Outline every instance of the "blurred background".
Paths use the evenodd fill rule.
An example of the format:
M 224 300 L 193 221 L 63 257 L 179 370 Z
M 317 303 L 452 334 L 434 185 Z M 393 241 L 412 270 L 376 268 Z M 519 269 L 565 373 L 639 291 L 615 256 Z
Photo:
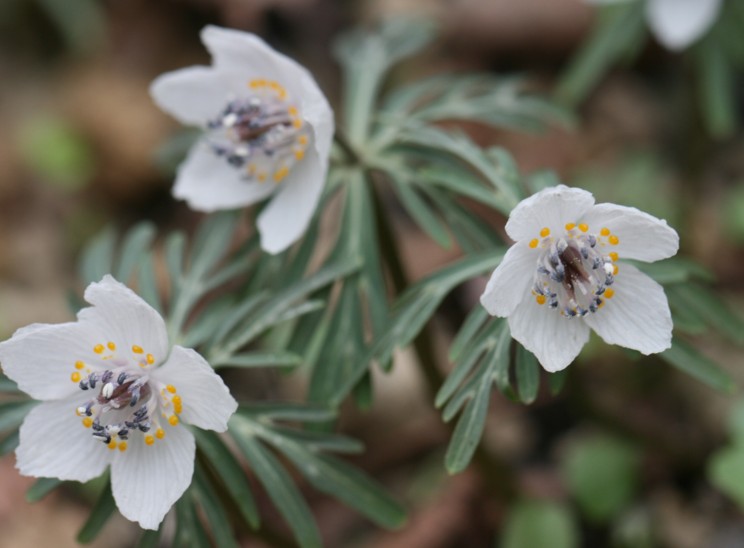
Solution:
M 549 97 L 575 54 L 597 25 L 597 11 L 580 0 L 170 0 L 2 0 L 0 6 L 0 333 L 4 339 L 23 324 L 70 320 L 68 293 L 81 290 L 75 262 L 84 244 L 105 226 L 125 227 L 146 218 L 161 228 L 192 228 L 200 217 L 169 196 L 173 170 L 191 142 L 187 133 L 152 104 L 147 86 L 161 72 L 210 61 L 197 36 L 206 23 L 253 31 L 309 68 L 333 103 L 339 96 L 339 72 L 329 50 L 336 34 L 352 26 L 405 15 L 433 17 L 442 29 L 435 46 L 395 72 L 401 82 L 444 71 L 481 71 L 528 74 L 532 88 Z M 546 390 L 531 407 L 512 402 L 494 392 L 483 442 L 490 452 L 511 463 L 523 496 L 531 501 L 517 508 L 496 495 L 486 468 L 475 463 L 464 473 L 449 477 L 441 464 L 449 434 L 412 358 L 403 352 L 392 375 L 375 377 L 375 405 L 368 411 L 345 407 L 340 430 L 365 442 L 368 452 L 352 460 L 387 486 L 410 509 L 409 523 L 400 531 L 386 532 L 310 488 L 304 490 L 315 512 L 327 546 L 411 547 L 514 546 L 514 532 L 544 500 L 551 502 L 555 528 L 564 528 L 566 511 L 576 518 L 579 546 L 744 547 L 744 517 L 732 496 L 717 491 L 710 479 L 710 455 L 730 445 L 735 396 L 717 394 L 652 357 L 634 362 L 624 350 L 594 340 L 570 370 L 563 393 L 554 397 Z M 530 134 L 463 126 L 479 144 L 506 147 L 524 172 L 553 168 L 566 183 L 590 189 L 599 200 L 636 206 L 667 221 L 682 234 L 682 251 L 714 273 L 717 288 L 736 311 L 744 304 L 744 146 L 738 118 L 725 136 L 710 136 L 698 105 L 694 69 L 685 54 L 672 54 L 648 37 L 631 63 L 615 64 L 577 106 L 575 127 Z M 89 513 L 90 492 L 70 485 L 31 505 L 24 496 L 33 480 L 18 476 L 11 453 L 0 459 L 0 547 L 76 546 L 75 535 Z M 412 280 L 456 258 L 458 250 L 442 250 L 401 214 L 394 221 Z M 434 327 L 444 373 L 449 340 L 486 284 L 477 279 L 446 301 Z M 302 377 L 267 374 L 251 376 L 257 398 L 302 398 Z M 738 382 L 744 382 L 743 351 L 712 335 L 696 341 L 698 349 L 719 361 Z M 120 519 L 111 521 L 93 546 L 130 546 L 137 537 L 136 527 Z M 281 532 L 286 528 L 268 500 L 258 498 L 266 526 Z M 246 536 L 244 546 L 271 545 Z M 739 500 L 744 499 L 744 470 L 740 474 Z M 489 212 L 496 227 L 505 220 Z M 732 86 L 743 78 L 734 73 Z

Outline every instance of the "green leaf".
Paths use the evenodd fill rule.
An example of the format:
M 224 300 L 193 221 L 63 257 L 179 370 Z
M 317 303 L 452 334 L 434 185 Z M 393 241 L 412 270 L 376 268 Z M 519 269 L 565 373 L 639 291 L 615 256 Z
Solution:
M 502 539 L 501 548 L 535 548 L 539 547 L 562 548 L 576 548 L 580 547 L 578 527 L 575 518 L 567 507 L 561 504 L 553 502 L 532 500 L 533 501 L 522 501 L 513 506 L 507 518 Z
M 577 440 L 566 452 L 562 464 L 563 473 L 569 489 L 576 499 L 587 518 L 594 522 L 603 523 L 611 521 L 630 505 L 637 490 L 639 457 L 638 452 L 635 447 L 624 441 L 603 436 Z
M 279 447 L 283 442 L 278 438 L 288 439 L 292 440 L 303 446 L 305 449 L 316 452 L 320 451 L 347 454 L 358 454 L 363 452 L 364 446 L 360 441 L 343 435 L 330 433 L 322 430 L 315 431 L 311 430 L 298 430 L 294 428 L 287 428 L 275 425 L 270 428 L 271 435 L 265 438 L 267 439 L 271 438 Z M 268 430 L 262 429 L 258 429 L 260 435 Z
M 177 522 L 175 538 L 173 542 L 173 546 L 187 546 L 190 548 L 210 548 L 211 546 L 208 536 L 199 519 L 191 496 L 183 496 L 175 503 Z
M 522 191 L 512 179 L 508 178 L 497 163 L 465 134 L 453 132 L 430 126 L 424 126 L 402 132 L 400 136 L 400 142 L 408 146 L 419 147 L 424 150 L 432 150 L 439 154 L 444 154 L 463 163 L 495 188 L 499 193 L 498 197 L 501 213 L 508 214 L 518 202 L 518 198 Z
M 177 300 L 183 279 L 185 259 L 186 235 L 180 231 L 173 231 L 166 238 L 164 246 L 165 256 L 167 269 L 171 280 L 171 289 L 170 300 L 172 304 Z
M 11 432 L 0 441 L 0 456 L 6 455 L 13 451 L 18 447 L 19 443 L 19 430 L 15 430 Z
M 63 483 L 62 481 L 56 478 L 40 478 L 26 491 L 26 500 L 30 503 L 37 502 L 45 497 L 53 490 Z
M 19 394 L 20 392 L 18 388 L 16 383 L 0 373 L 0 393 L 13 394 Z
M 112 268 L 116 238 L 116 233 L 113 227 L 108 227 L 96 236 L 91 243 L 87 245 L 80 262 L 80 275 L 84 283 L 96 282 L 101 280 L 105 274 L 112 272 Z
M 395 348 L 404 347 L 412 341 L 428 321 L 446 295 L 456 286 L 466 280 L 494 269 L 503 256 L 503 251 L 490 251 L 489 253 L 470 256 L 442 269 L 411 286 L 401 295 L 393 310 L 385 331 L 380 335 L 375 343 L 361 359 L 355 363 L 347 378 L 338 384 L 337 389 L 328 401 L 337 406 L 351 390 L 367 369 L 369 362 L 376 359 L 383 363 L 389 362 Z
M 707 129 L 714 137 L 721 138 L 730 136 L 736 130 L 738 115 L 736 105 L 735 85 L 736 71 L 732 65 L 724 48 L 716 33 L 708 33 L 694 48 L 698 84 L 702 110 Z
M 559 394 L 562 390 L 567 378 L 569 370 L 565 369 L 560 371 L 554 372 L 549 374 L 548 379 L 550 390 L 552 395 L 555 396 Z
M 680 307 L 686 307 L 690 313 L 697 315 L 702 321 L 711 326 L 714 331 L 721 334 L 733 342 L 740 344 L 744 343 L 744 320 L 736 314 L 712 291 L 703 285 L 689 283 L 674 285 L 668 288 L 669 299 L 674 302 Z
M 451 343 L 449 353 L 449 359 L 454 362 L 458 360 L 462 352 L 471 342 L 476 333 L 481 329 L 490 316 L 483 306 L 475 306 L 468 315 L 465 321 Z
M 263 485 L 272 501 L 276 506 L 292 530 L 299 544 L 304 548 L 321 547 L 322 543 L 312 514 L 287 472 L 275 457 L 254 438 L 254 433 L 249 421 L 237 414 L 230 421 L 230 429 L 236 442 L 247 459 L 258 479 Z
M 291 352 L 277 351 L 253 351 L 255 352 L 240 353 L 210 361 L 211 365 L 215 368 L 224 367 L 254 368 L 261 367 L 293 367 L 302 363 L 302 357 Z
M 448 227 L 455 238 L 460 248 L 468 255 L 486 252 L 503 245 L 503 241 L 498 237 L 492 227 L 472 211 L 437 189 L 429 188 L 427 192 L 429 196 L 437 205 L 441 211 Z
M 536 399 L 539 387 L 539 373 L 540 369 L 537 360 L 533 354 L 526 350 L 521 344 L 517 346 L 516 360 L 515 364 L 518 393 L 520 399 L 523 403 L 528 404 L 532 403 Z
M 296 421 L 305 423 L 312 422 L 326 422 L 334 420 L 337 416 L 337 411 L 325 405 L 316 405 L 305 403 L 279 403 L 255 402 L 254 403 L 241 405 L 237 412 L 251 417 L 265 417 L 274 420 Z
M 342 116 L 348 136 L 355 145 L 361 145 L 366 139 L 374 110 L 374 105 L 385 74 L 390 67 L 406 57 L 414 54 L 432 40 L 435 28 L 429 22 L 395 18 L 385 22 L 375 33 L 357 29 L 344 34 L 334 43 L 333 51 L 343 69 L 345 109 Z
M 160 542 L 161 530 L 159 529 L 157 530 L 144 530 L 137 544 L 137 548 L 158 548 Z
M 104 7 L 93 0 L 72 0 L 64 5 L 52 0 L 37 0 L 39 5 L 64 39 L 68 48 L 79 54 L 84 53 L 93 54 L 102 46 L 106 36 L 106 17 Z
M 675 338 L 672 343 L 672 347 L 660 355 L 665 361 L 702 382 L 712 388 L 723 392 L 732 393 L 736 390 L 736 385 L 732 378 L 725 372 L 714 362 L 701 354 L 688 344 Z
M 77 541 L 83 544 L 90 543 L 96 538 L 100 531 L 112 516 L 116 509 L 116 505 L 112 493 L 111 482 L 107 481 L 86 522 L 77 535 Z
M 715 279 L 714 275 L 705 267 L 689 259 L 682 257 L 673 257 L 660 262 L 649 263 L 638 261 L 627 261 L 635 266 L 659 283 L 663 285 L 677 284 L 697 279 L 702 281 L 713 282 Z
M 729 414 L 728 427 L 729 433 L 736 444 L 744 445 L 744 400 L 738 400 L 733 407 Z
M 401 527 L 407 521 L 404 509 L 386 493 L 382 487 L 358 469 L 341 460 L 325 455 L 316 455 L 303 449 L 301 445 L 292 443 L 283 443 L 279 448 L 289 458 L 315 488 L 334 497 L 363 514 L 380 526 L 392 529 Z
M 160 313 L 163 314 L 163 306 L 156 277 L 154 260 L 151 253 L 145 253 L 140 259 L 137 272 L 138 282 L 138 293 L 143 299 Z
M 212 432 L 199 429 L 192 429 L 199 448 L 206 456 L 208 461 L 222 481 L 225 487 L 240 511 L 241 515 L 254 529 L 258 528 L 260 520 L 254 499 L 244 471 L 241 466 L 217 434 Z
M 35 401 L 25 400 L 1 403 L 0 406 L 0 432 L 8 431 L 17 428 L 22 422 L 30 410 L 39 403 Z
M 508 206 L 505 201 L 493 187 L 485 185 L 481 179 L 469 169 L 454 165 L 449 166 L 441 165 L 420 168 L 411 174 L 412 178 L 423 187 L 424 191 L 429 193 L 429 187 L 433 186 L 467 198 L 475 200 L 497 210 L 505 210 Z
M 646 30 L 644 2 L 621 2 L 603 7 L 600 13 L 601 20 L 573 60 L 558 85 L 556 95 L 562 103 L 573 106 L 582 101 L 610 66 L 624 56 L 635 54 L 645 38 Z
M 95 171 L 96 156 L 91 148 L 90 144 L 82 135 L 78 133 L 68 121 L 47 116 L 41 115 L 23 123 L 18 132 L 17 147 L 26 165 L 31 168 L 41 182 L 68 192 L 78 191 L 91 182 Z
M 130 230 L 127 234 L 122 246 L 115 277 L 119 281 L 126 284 L 138 265 L 142 261 L 142 257 L 147 254 L 154 238 L 156 229 L 152 223 L 148 222 L 142 222 Z
M 220 501 L 213 489 L 204 477 L 203 470 L 197 465 L 193 479 L 192 487 L 190 491 L 192 495 L 194 503 L 199 505 L 204 511 L 204 515 L 212 533 L 216 546 L 223 548 L 237 548 L 238 545 L 232 533 L 232 527 Z
M 440 388 L 435 399 L 435 406 L 440 407 L 448 400 L 474 368 L 479 361 L 488 350 L 493 347 L 493 339 L 489 329 L 484 329 L 480 336 L 476 339 L 472 345 L 457 362 L 445 381 Z
M 543 130 L 548 122 L 559 122 L 565 125 L 570 124 L 571 118 L 562 108 L 536 96 L 528 94 L 524 79 L 519 77 L 494 77 L 489 74 L 469 74 L 467 75 L 447 75 L 439 77 L 440 88 L 438 93 L 423 105 L 419 104 L 412 114 L 413 119 L 431 122 L 454 120 L 472 121 L 498 127 L 528 131 Z
M 359 267 L 359 256 L 350 255 L 331 263 L 327 264 L 313 274 L 300 282 L 281 291 L 261 306 L 246 320 L 247 324 L 244 329 L 239 329 L 211 352 L 210 358 L 218 362 L 230 355 L 282 320 L 283 314 L 299 300 L 311 293 L 327 285 L 356 271 Z
M 202 279 L 225 255 L 231 243 L 234 230 L 238 220 L 238 214 L 232 210 L 208 215 L 201 223 L 194 239 L 190 255 L 190 262 L 189 277 L 195 279 Z
M 393 187 L 401 202 L 406 210 L 411 216 L 423 231 L 442 247 L 449 249 L 452 244 L 452 240 L 446 228 L 431 208 L 410 184 L 397 178 L 397 183 Z
M 313 371 L 308 394 L 308 400 L 315 402 L 326 402 L 330 394 L 334 393 L 338 385 L 353 376 L 353 368 L 355 359 L 362 354 L 364 347 L 364 335 L 362 329 L 363 316 L 356 284 L 346 282 L 343 287 L 328 328 L 333 335 L 321 352 L 316 367 Z
M 480 441 L 485 425 L 485 421 L 490 401 L 491 387 L 491 379 L 487 377 L 479 382 L 478 387 L 473 397 L 466 406 L 452 436 L 445 458 L 445 467 L 450 474 L 455 474 L 464 470 L 469 463 Z
M 715 452 L 708 463 L 707 472 L 709 480 L 715 487 L 735 501 L 744 511 L 744 445 L 738 443 Z

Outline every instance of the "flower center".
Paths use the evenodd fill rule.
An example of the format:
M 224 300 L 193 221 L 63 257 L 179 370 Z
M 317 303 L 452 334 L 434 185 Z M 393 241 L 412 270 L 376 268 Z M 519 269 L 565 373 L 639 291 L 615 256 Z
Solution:
M 263 79 L 256 79 L 248 83 L 250 94 L 231 100 L 217 117 L 209 121 L 207 139 L 214 153 L 223 158 L 232 166 L 241 171 L 246 179 L 263 182 L 270 178 L 276 183 L 282 182 L 295 163 L 303 158 L 309 141 L 308 133 L 298 110 L 289 100 L 287 91 L 277 82 Z
M 618 259 L 618 255 L 615 251 L 608 252 L 606 247 L 617 245 L 620 239 L 606 228 L 601 228 L 599 233 L 592 233 L 586 224 L 567 223 L 565 227 L 565 233 L 558 236 L 552 236 L 548 228 L 543 228 L 540 232 L 540 237 L 530 241 L 528 245 L 541 251 L 537 262 L 532 292 L 538 305 L 548 304 L 549 308 L 558 310 L 561 315 L 567 318 L 595 313 L 615 294 L 611 287 L 618 272 L 618 267 L 615 263 Z
M 131 355 L 116 352 L 117 346 L 113 341 L 93 346 L 93 358 L 87 362 L 79 360 L 74 363 L 75 370 L 70 377 L 72 382 L 78 383 L 80 389 L 84 391 L 99 389 L 98 394 L 76 409 L 76 414 L 82 418 L 82 425 L 92 430 L 93 437 L 100 440 L 111 449 L 126 451 L 128 438 L 135 433 L 143 436 L 147 446 L 153 445 L 156 439 L 164 439 L 165 431 L 161 426 L 161 419 L 174 427 L 180 422 L 178 416 L 182 411 L 183 403 L 174 386 L 160 383 L 149 376 L 146 368 L 155 363 L 155 357 L 136 345 L 131 346 Z

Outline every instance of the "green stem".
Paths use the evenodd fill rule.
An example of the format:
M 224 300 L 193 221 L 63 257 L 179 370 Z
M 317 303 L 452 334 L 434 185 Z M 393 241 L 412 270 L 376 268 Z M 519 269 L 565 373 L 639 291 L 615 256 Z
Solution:
M 396 295 L 400 295 L 409 286 L 396 240 L 390 228 L 390 222 L 384 211 L 379 186 L 375 186 L 374 173 L 367 172 L 367 181 L 372 187 L 376 227 L 382 255 L 391 277 Z M 503 500 L 513 500 L 519 494 L 514 472 L 508 464 L 479 445 L 474 453 L 474 460 L 479 467 L 482 476 L 491 492 L 499 494 Z M 445 380 L 445 377 L 437 365 L 437 358 L 430 329 L 426 325 L 412 342 L 432 401 Z M 451 432 L 455 429 L 452 422 L 446 423 Z

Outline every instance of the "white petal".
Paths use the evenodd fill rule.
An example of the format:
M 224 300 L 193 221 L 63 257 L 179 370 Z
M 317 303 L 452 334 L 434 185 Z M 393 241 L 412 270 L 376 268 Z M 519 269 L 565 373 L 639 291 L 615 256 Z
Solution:
M 100 282 L 90 284 L 85 291 L 85 300 L 94 306 L 82 310 L 78 315 L 79 320 L 86 330 L 98 333 L 100 343 L 114 342 L 117 346 L 117 351 L 131 357 L 131 347 L 135 345 L 140 346 L 145 352 L 153 355 L 156 363 L 162 362 L 169 354 L 169 347 L 165 322 L 159 313 L 129 288 L 107 274 Z
M 130 438 L 126 452 L 115 451 L 112 464 L 111 477 L 113 495 L 120 512 L 127 519 L 138 522 L 143 529 L 157 529 L 169 510 L 190 485 L 194 469 L 195 445 L 194 437 L 185 426 L 180 425 L 175 427 L 166 427 L 165 439 L 155 441 L 150 447 L 145 444 L 143 436 L 135 435 Z
M 255 203 L 272 194 L 277 189 L 272 182 L 260 183 L 244 179 L 239 170 L 229 165 L 224 159 L 217 156 L 202 142 L 198 142 L 191 150 L 186 160 L 180 165 L 173 191 L 174 197 L 185 200 L 193 210 L 208 212 L 238 208 Z
M 20 429 L 20 443 L 16 450 L 17 466 L 21 474 L 36 477 L 48 477 L 85 482 L 101 475 L 112 458 L 111 452 L 102 441 L 93 438 L 91 429 L 82 426 L 82 419 L 75 414 L 77 407 L 85 403 L 88 399 L 81 394 L 73 398 L 41 403 L 30 411 Z
M 227 430 L 227 421 L 237 409 L 237 403 L 222 380 L 200 354 L 190 349 L 175 345 L 170 356 L 165 364 L 153 371 L 152 376 L 161 383 L 173 385 L 182 399 L 183 411 L 180 416 L 185 422 L 202 428 L 221 432 Z
M 309 148 L 304 158 L 294 166 L 285 180 L 280 183 L 280 189 L 258 217 L 257 224 L 261 237 L 261 245 L 264 250 L 273 254 L 281 252 L 301 237 L 311 220 L 324 186 L 327 169 L 327 157 L 321 158 L 315 149 Z
M 630 264 L 620 264 L 620 269 L 612 286 L 615 293 L 611 299 L 605 299 L 605 304 L 597 313 L 586 316 L 585 320 L 605 342 L 637 350 L 645 354 L 662 352 L 671 346 L 672 330 L 673 325 L 667 299 L 662 286 Z
M 150 87 L 150 92 L 153 99 L 159 107 L 186 125 L 205 126 L 207 121 L 216 117 L 222 112 L 228 101 L 230 94 L 236 91 L 235 79 L 233 75 L 205 67 L 191 67 L 163 74 L 153 81 Z
M 291 101 L 296 101 L 304 120 L 311 125 L 315 133 L 314 143 L 320 158 L 328 157 L 334 128 L 333 113 L 324 95 L 310 73 L 302 66 L 292 59 L 276 51 L 255 34 L 212 26 L 207 26 L 202 31 L 201 38 L 213 57 L 213 63 L 218 70 L 233 71 L 242 75 L 245 83 L 257 78 L 273 79 L 287 89 Z
M 620 239 L 618 245 L 606 247 L 606 252 L 613 251 L 617 252 L 621 258 L 634 259 L 651 262 L 671 257 L 676 254 L 679 246 L 679 237 L 676 231 L 668 226 L 666 222 L 635 208 L 606 203 L 595 205 L 581 220 L 590 226 L 590 231 L 597 233 L 603 228 L 607 228 Z
M 58 324 L 33 324 L 16 331 L 12 338 L 0 344 L 0 363 L 5 374 L 18 384 L 19 388 L 36 400 L 48 400 L 65 398 L 79 392 L 78 383 L 71 381 L 71 374 L 76 371 L 74 365 L 77 360 L 86 361 L 94 356 L 92 349 L 97 342 L 95 332 L 87 331 L 80 323 L 70 323 Z
M 273 49 L 260 38 L 254 34 L 210 25 L 205 27 L 201 33 L 201 39 L 213 57 L 213 65 L 219 69 L 234 71 L 242 71 L 246 76 L 246 82 L 254 78 L 263 78 L 277 80 L 281 85 L 286 87 L 298 78 L 300 72 L 307 72 L 298 63 Z M 285 76 L 290 76 L 283 82 Z
M 564 232 L 565 224 L 578 221 L 581 217 L 594 203 L 594 199 L 591 193 L 581 189 L 559 185 L 559 186 L 547 188 L 520 202 L 511 213 L 505 227 L 507 233 L 514 241 L 529 240 L 538 237 L 541 229 L 547 227 L 553 232 Z
M 721 0 L 649 0 L 647 4 L 647 16 L 649 24 L 658 40 L 666 47 L 671 50 L 682 50 L 703 36 L 716 20 L 721 6 Z
M 536 250 L 530 248 L 525 241 L 517 243 L 510 247 L 499 265 L 492 274 L 484 292 L 480 299 L 481 303 L 491 315 L 503 317 L 509 316 L 523 300 L 528 293 L 532 283 L 538 257 Z
M 577 356 L 589 337 L 589 329 L 580 318 L 566 318 L 560 315 L 558 311 L 550 309 L 545 305 L 540 305 L 530 296 L 520 304 L 508 320 L 512 336 L 535 355 L 543 368 L 550 372 L 554 372 L 566 368 Z

